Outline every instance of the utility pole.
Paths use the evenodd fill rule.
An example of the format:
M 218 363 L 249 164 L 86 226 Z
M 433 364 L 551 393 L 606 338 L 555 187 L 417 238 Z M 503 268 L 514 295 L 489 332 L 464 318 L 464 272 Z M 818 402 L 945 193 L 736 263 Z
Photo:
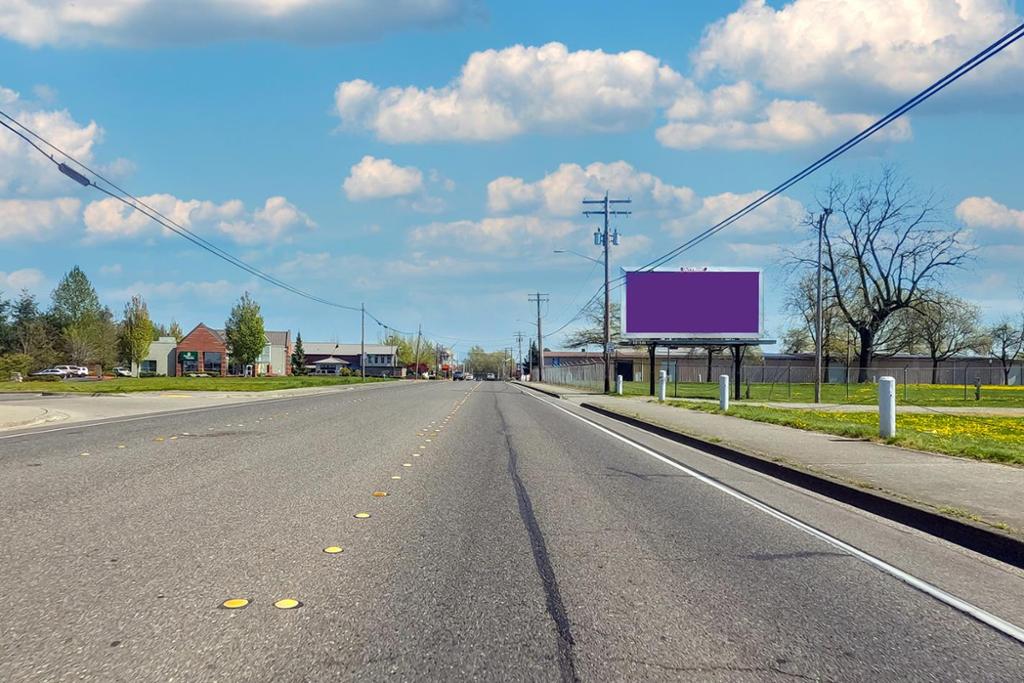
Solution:
M 524 336 L 521 331 L 517 331 L 515 337 L 517 341 L 518 348 L 517 361 L 517 379 L 521 380 L 522 376 L 522 341 Z
M 595 234 L 595 244 L 603 247 L 604 283 L 603 345 L 603 356 L 605 364 L 604 383 L 604 393 L 610 393 L 612 384 L 612 376 L 610 326 L 609 254 L 611 244 L 619 245 L 619 234 L 617 230 L 610 235 L 610 215 L 630 215 L 631 211 L 611 210 L 611 204 L 626 204 L 631 203 L 631 199 L 610 199 L 607 190 L 602 200 L 583 200 L 583 204 L 599 204 L 603 206 L 599 211 L 587 210 L 583 211 L 584 216 L 603 215 L 604 221 L 603 231 Z
M 361 381 L 365 382 L 366 375 L 365 370 L 366 355 L 365 354 L 365 305 L 361 303 L 361 341 L 360 345 L 361 349 L 360 357 Z
M 421 337 L 421 324 L 418 327 L 414 363 L 414 370 L 415 378 L 419 380 L 419 353 Z
M 540 292 L 528 296 L 528 300 L 537 304 L 537 340 L 538 358 L 537 381 L 543 382 L 543 371 L 544 361 L 543 340 L 541 314 L 541 303 L 549 301 L 549 295 Z
M 816 291 L 815 334 L 815 370 L 814 403 L 821 403 L 821 398 L 823 342 L 822 338 L 823 330 L 822 272 L 822 249 L 823 233 L 832 209 L 825 208 L 819 216 L 817 225 L 818 231 L 817 254 Z

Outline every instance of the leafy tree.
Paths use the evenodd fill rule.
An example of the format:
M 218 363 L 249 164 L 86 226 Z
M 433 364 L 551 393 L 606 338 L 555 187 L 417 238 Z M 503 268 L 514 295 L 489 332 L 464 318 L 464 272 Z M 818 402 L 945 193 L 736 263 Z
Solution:
M 911 338 L 928 354 L 932 362 L 932 384 L 938 384 L 938 368 L 940 362 L 968 350 L 979 350 L 983 345 L 979 329 L 981 315 L 978 307 L 958 297 L 942 292 L 928 293 L 922 302 L 909 311 L 909 329 Z
M 969 255 L 961 241 L 962 232 L 940 224 L 937 205 L 931 198 L 916 195 L 908 182 L 887 167 L 877 180 L 856 180 L 850 185 L 834 180 L 819 203 L 821 212 L 831 215 L 822 228 L 824 278 L 829 284 L 829 295 L 859 338 L 859 381 L 865 381 L 879 345 L 879 335 L 894 314 L 912 307 L 921 300 L 923 290 L 934 285 L 948 269 L 962 265 Z M 816 257 L 808 254 L 796 260 L 807 267 L 816 264 Z M 817 234 L 817 220 L 810 215 L 805 222 Z
M 32 356 L 20 353 L 7 353 L 0 355 L 0 381 L 6 381 L 16 373 L 20 373 L 23 377 L 33 370 L 34 360 Z
M 466 355 L 466 363 L 471 369 L 472 373 L 485 373 L 492 372 L 498 375 L 502 370 L 507 356 L 504 351 L 488 352 L 479 346 L 473 346 L 468 351 Z
M 148 353 L 150 345 L 153 340 L 153 325 L 149 317 L 147 305 L 140 295 L 135 295 L 125 306 L 119 333 L 119 347 L 120 357 L 131 364 L 136 369 Z
M 382 344 L 396 347 L 396 363 L 401 367 L 408 367 L 412 365 L 414 361 L 414 355 L 415 337 L 408 338 L 396 333 L 392 333 L 384 337 Z
M 306 375 L 306 359 L 302 341 L 301 332 L 296 334 L 296 339 L 291 358 L 292 375 Z
M 228 350 L 233 361 L 243 366 L 254 365 L 264 349 L 266 342 L 264 323 L 259 304 L 246 291 L 238 302 L 233 307 L 229 318 L 225 324 L 225 332 Z
M 0 353 L 5 353 L 15 348 L 16 340 L 14 325 L 10 319 L 10 315 L 13 309 L 12 302 L 5 298 L 0 292 Z
M 1004 384 L 1009 384 L 1009 375 L 1013 362 L 1024 349 L 1024 315 L 1020 325 L 1014 324 L 1009 317 L 1004 318 L 987 332 L 989 350 L 987 351 L 992 357 L 1000 361 L 1004 377 Z
M 94 316 L 100 313 L 102 308 L 95 290 L 82 270 L 76 264 L 62 279 L 52 294 L 52 305 L 50 311 L 50 315 L 56 327 L 62 330 L 72 323 L 78 322 L 89 316 Z
M 602 299 L 591 303 L 585 312 L 587 327 L 575 331 L 566 336 L 564 343 L 566 348 L 581 348 L 594 345 L 603 348 L 604 340 L 604 303 Z M 618 342 L 621 338 L 620 304 L 611 302 L 610 309 L 610 339 L 613 344 Z
M 785 331 L 782 338 L 782 347 L 783 353 L 790 354 L 800 354 L 813 352 L 815 347 L 814 341 L 810 332 L 804 327 L 795 327 Z
M 178 343 L 184 338 L 184 334 L 182 329 L 178 322 L 172 319 L 167 331 L 167 336 L 173 336 Z
M 14 350 L 30 356 L 33 360 L 30 371 L 41 369 L 57 362 L 58 355 L 53 342 L 59 337 L 58 332 L 52 328 L 51 324 L 40 312 L 34 296 L 24 289 L 13 307 L 12 321 L 14 334 Z
M 101 372 L 105 368 L 113 367 L 117 361 L 118 331 L 110 311 L 105 308 L 95 312 L 88 312 L 66 326 L 63 331 L 63 337 L 65 352 L 70 363 L 87 366 L 99 364 Z

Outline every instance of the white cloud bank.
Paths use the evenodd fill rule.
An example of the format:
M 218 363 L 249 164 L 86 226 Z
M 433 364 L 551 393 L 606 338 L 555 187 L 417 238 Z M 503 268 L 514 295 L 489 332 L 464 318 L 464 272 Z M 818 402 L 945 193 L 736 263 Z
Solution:
M 42 241 L 54 237 L 64 229 L 78 222 L 81 202 L 74 198 L 57 198 L 50 200 L 13 199 L 0 199 L 0 241 L 9 240 L 23 240 Z
M 663 114 L 669 121 L 656 135 L 665 146 L 683 149 L 703 147 L 764 149 L 800 145 L 858 130 L 877 118 L 865 113 L 834 113 L 809 100 L 765 100 L 750 83 L 743 82 L 706 92 L 654 56 L 638 50 L 616 53 L 593 50 L 570 51 L 565 45 L 555 42 L 538 47 L 520 45 L 470 54 L 458 77 L 443 87 L 381 87 L 361 79 L 340 83 L 335 92 L 335 108 L 344 128 L 369 131 L 379 139 L 391 143 L 420 143 L 434 141 L 497 141 L 528 133 L 583 133 L 623 131 L 647 125 Z M 910 134 L 905 120 L 888 139 L 903 140 Z
M 1007 0 L 795 0 L 776 9 L 762 0 L 748 0 L 739 9 L 709 27 L 692 59 L 700 76 L 715 71 L 734 78 L 754 80 L 774 90 L 836 96 L 850 91 L 861 92 L 878 89 L 897 94 L 920 90 L 1022 21 Z M 1007 72 L 1024 73 L 1024 49 L 1017 45 L 981 68 L 958 88 L 989 84 L 1004 88 L 1011 83 Z
M 278 196 L 268 198 L 262 207 L 249 211 L 241 200 L 230 200 L 221 204 L 202 200 L 182 200 L 168 194 L 158 194 L 139 198 L 144 202 L 183 227 L 207 235 L 212 232 L 220 233 L 240 244 L 254 245 L 274 241 L 288 241 L 294 233 L 314 228 L 316 223 L 285 198 Z M 87 239 L 95 241 L 153 234 L 158 230 L 169 235 L 171 231 L 160 227 L 145 215 L 126 206 L 118 200 L 110 198 L 92 202 L 86 206 L 84 214 Z
M 27 268 L 8 272 L 0 271 L 0 290 L 8 294 L 12 292 L 18 292 L 23 289 L 27 289 L 31 291 L 36 290 L 44 283 L 46 279 L 44 275 L 40 270 L 33 268 Z
M 400 30 L 458 25 L 480 12 L 475 0 L 0 0 L 0 36 L 35 47 L 94 44 L 140 46 L 159 44 L 193 44 L 239 40 L 279 40 L 302 43 L 335 43 L 367 40 Z

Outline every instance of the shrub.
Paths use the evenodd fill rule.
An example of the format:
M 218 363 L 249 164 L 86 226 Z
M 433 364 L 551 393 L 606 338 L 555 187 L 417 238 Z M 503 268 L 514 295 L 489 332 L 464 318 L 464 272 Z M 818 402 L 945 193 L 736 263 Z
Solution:
M 6 381 L 15 373 L 20 373 L 24 376 L 28 374 L 33 364 L 33 360 L 31 356 L 27 354 L 12 353 L 0 355 L 0 381 Z
M 24 377 L 24 381 L 29 382 L 58 382 L 62 381 L 62 377 L 54 375 L 46 375 L 44 376 L 30 376 Z

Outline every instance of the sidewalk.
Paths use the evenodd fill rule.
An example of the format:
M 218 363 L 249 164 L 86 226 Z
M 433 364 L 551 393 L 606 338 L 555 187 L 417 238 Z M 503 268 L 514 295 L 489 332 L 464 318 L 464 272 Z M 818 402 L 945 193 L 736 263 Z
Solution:
M 1024 539 L 1024 468 L 922 452 L 858 440 L 659 404 L 646 397 L 614 397 L 558 386 L 530 383 L 531 387 L 554 393 L 577 404 L 586 403 L 699 439 L 859 488 L 872 490 L 949 516 L 970 519 L 999 527 L 1017 539 Z
M 0 404 L 0 431 L 11 429 L 25 428 L 66 419 L 67 415 L 59 411 L 34 405 Z

